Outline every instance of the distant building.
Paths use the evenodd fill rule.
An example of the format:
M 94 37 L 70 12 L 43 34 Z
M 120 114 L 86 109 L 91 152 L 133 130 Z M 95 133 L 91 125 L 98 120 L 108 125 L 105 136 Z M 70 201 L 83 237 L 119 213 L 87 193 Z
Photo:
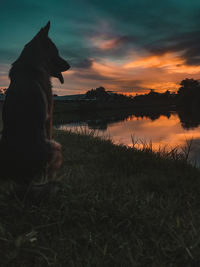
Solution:
M 55 95 L 53 96 L 54 100 L 59 101 L 70 101 L 75 100 L 73 101 L 77 100 L 75 101 L 80 100 L 84 100 L 85 98 L 85 94 L 78 94 L 74 95 L 70 95 L 60 96 Z
M 70 101 L 75 100 L 73 101 L 77 100 L 75 101 L 80 100 L 85 100 L 85 94 L 79 94 L 75 95 L 67 95 L 63 96 L 53 95 L 53 99 L 57 101 Z M 5 96 L 7 95 L 3 94 L 0 93 L 0 101 L 4 101 L 5 100 Z

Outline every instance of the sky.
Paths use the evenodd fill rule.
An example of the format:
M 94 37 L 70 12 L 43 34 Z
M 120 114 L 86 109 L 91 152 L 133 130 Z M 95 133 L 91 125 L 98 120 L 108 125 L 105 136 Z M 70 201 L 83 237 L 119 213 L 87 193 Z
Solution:
M 9 86 L 8 73 L 11 65 L 18 57 L 23 48 L 49 20 L 51 21 L 51 27 L 49 35 L 58 48 L 62 57 L 67 60 L 71 66 L 70 70 L 64 73 L 65 84 L 61 85 L 57 79 L 52 79 L 54 93 L 61 95 L 84 93 L 88 90 L 102 86 L 109 90 L 126 93 L 145 93 L 152 89 L 161 92 L 168 90 L 173 91 L 177 90 L 181 81 L 186 78 L 200 79 L 200 0 L 95 0 L 47 0 L 43 1 L 29 0 L 0 0 L 0 88 Z

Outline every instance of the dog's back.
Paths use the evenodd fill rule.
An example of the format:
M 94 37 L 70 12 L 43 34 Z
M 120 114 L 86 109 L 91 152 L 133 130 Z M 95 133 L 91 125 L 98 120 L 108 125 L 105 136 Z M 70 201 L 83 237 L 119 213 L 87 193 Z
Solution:
M 7 91 L 7 93 L 3 109 L 3 114 L 2 114 L 4 125 L 2 135 L 2 145 L 3 153 L 0 153 L 3 157 L 2 161 L 4 170 L 4 175 L 15 176 L 19 176 L 21 181 L 25 179 L 29 179 L 29 175 L 38 175 L 45 166 L 46 162 L 48 161 L 50 148 L 46 140 L 45 122 L 46 120 L 46 102 L 38 82 L 26 78 L 25 81 L 20 79 L 11 84 Z

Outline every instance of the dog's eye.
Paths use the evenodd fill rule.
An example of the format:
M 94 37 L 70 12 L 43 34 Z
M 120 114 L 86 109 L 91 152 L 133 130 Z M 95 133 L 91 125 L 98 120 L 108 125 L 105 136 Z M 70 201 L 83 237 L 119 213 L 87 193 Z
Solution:
M 52 41 L 49 39 L 46 45 L 46 49 L 49 50 L 47 51 L 55 55 L 58 55 L 58 50 Z

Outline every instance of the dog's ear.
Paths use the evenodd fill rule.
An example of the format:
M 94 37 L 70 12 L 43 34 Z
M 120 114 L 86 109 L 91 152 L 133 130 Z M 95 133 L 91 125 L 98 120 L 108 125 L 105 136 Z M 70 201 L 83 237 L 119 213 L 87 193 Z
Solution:
M 46 25 L 43 29 L 44 34 L 48 36 L 48 34 L 50 27 L 50 21 L 48 21 L 48 23 Z
M 36 34 L 35 38 L 40 38 L 41 39 L 42 37 L 42 40 L 45 36 L 45 38 L 48 37 L 48 33 L 50 28 L 50 21 L 48 21 L 48 23 L 44 26 L 46 27 L 42 27 L 40 31 Z

